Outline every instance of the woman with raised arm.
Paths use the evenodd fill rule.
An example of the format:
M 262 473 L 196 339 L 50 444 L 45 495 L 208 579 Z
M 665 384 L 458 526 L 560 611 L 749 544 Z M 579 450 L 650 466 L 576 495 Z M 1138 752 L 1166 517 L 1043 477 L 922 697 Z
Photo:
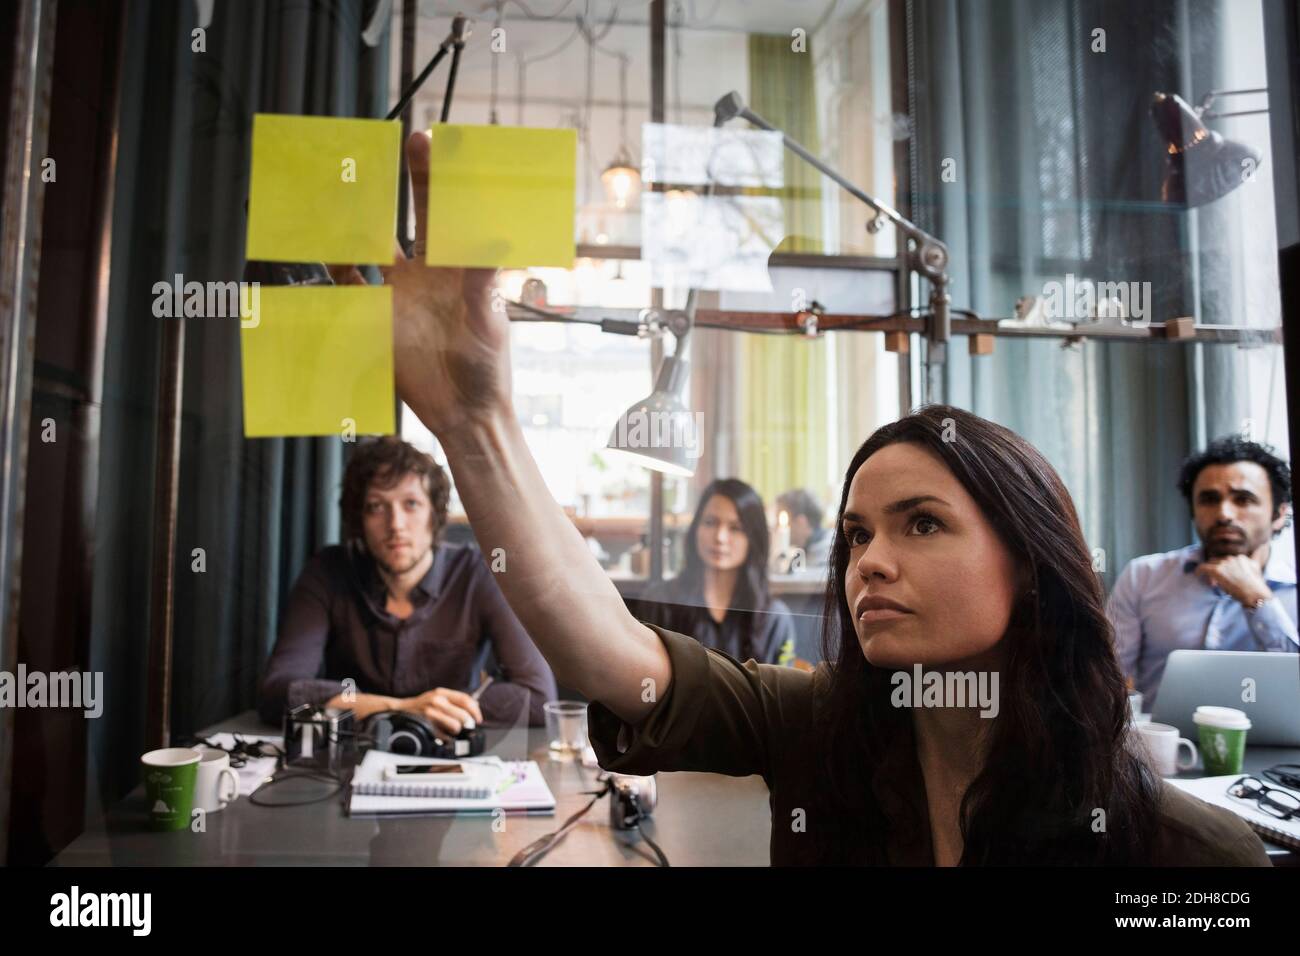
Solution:
M 826 660 L 816 673 L 731 659 L 682 635 L 636 622 L 566 516 L 549 495 L 511 408 L 508 318 L 491 303 L 492 272 L 427 268 L 417 256 L 383 270 L 394 291 L 396 377 L 401 396 L 441 442 L 483 552 L 504 551 L 501 590 L 561 682 L 589 697 L 591 737 L 604 767 L 630 773 L 688 770 L 763 776 L 773 794 L 772 863 L 1268 865 L 1262 845 L 1245 823 L 1160 781 L 1130 747 L 1126 694 L 1102 606 L 1102 593 L 1070 496 L 1053 469 L 1032 446 L 1006 429 L 953 407 L 929 407 L 878 430 L 858 450 L 847 470 L 837 516 L 826 605 Z M 407 146 L 422 242 L 428 134 L 416 134 Z

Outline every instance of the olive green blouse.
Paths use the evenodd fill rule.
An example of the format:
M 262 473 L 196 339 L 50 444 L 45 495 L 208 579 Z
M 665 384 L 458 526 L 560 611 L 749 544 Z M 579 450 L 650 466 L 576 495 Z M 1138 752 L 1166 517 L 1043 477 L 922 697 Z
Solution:
M 761 775 L 769 787 L 772 816 L 770 859 L 775 866 L 825 863 L 810 832 L 819 825 L 815 809 L 820 777 L 812 744 L 813 708 L 825 674 L 747 661 L 743 664 L 686 636 L 648 624 L 660 636 L 672 661 L 673 679 L 666 693 L 639 725 L 628 725 L 596 701 L 589 708 L 589 735 L 603 769 L 642 776 L 661 771 L 704 771 L 736 776 Z M 1160 866 L 1270 866 L 1262 842 L 1243 820 L 1162 782 L 1156 835 L 1149 864 Z M 909 741 L 910 758 L 899 762 L 902 772 L 880 807 L 890 823 L 884 857 L 890 865 L 933 866 L 933 853 L 923 777 Z

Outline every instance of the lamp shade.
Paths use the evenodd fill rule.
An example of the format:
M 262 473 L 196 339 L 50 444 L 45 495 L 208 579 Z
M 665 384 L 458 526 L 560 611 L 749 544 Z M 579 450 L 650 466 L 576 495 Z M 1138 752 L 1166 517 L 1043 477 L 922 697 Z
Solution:
M 1162 187 L 1162 200 L 1171 204 L 1192 208 L 1217 200 L 1245 182 L 1258 169 L 1263 155 L 1251 146 L 1226 138 L 1205 126 L 1197 112 L 1176 94 L 1158 93 L 1153 97 L 1152 116 L 1166 149 L 1166 166 Z
M 628 408 L 620 417 L 611 434 L 607 448 L 622 453 L 648 469 L 680 477 L 690 477 L 694 475 L 701 439 L 694 417 L 679 397 L 689 363 L 669 355 L 661 364 L 654 389 L 649 396 Z
M 601 173 L 601 179 L 608 197 L 618 208 L 622 209 L 634 204 L 640 192 L 642 183 L 639 169 L 634 166 L 625 146 L 620 148 L 612 163 Z

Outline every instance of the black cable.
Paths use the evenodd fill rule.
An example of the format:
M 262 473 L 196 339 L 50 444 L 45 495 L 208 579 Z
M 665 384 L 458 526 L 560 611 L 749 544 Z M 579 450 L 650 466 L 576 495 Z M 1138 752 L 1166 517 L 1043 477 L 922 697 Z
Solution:
M 670 864 L 665 855 L 658 845 L 646 834 L 642 826 L 642 822 L 639 818 L 636 827 L 637 831 L 654 852 L 659 861 L 658 865 L 665 868 L 669 868 Z
M 401 95 L 397 103 L 390 111 L 384 119 L 388 120 L 395 120 L 402 113 L 420 88 L 447 53 L 449 48 L 443 44 L 421 72 Z
M 600 320 L 589 320 L 554 312 L 536 307 L 526 303 L 504 299 L 508 306 L 528 312 L 539 317 L 536 321 L 552 321 L 577 324 L 600 325 Z
M 587 814 L 598 801 L 612 790 L 612 781 L 607 781 L 602 789 L 594 792 L 592 800 L 583 808 L 574 814 L 557 830 L 545 835 L 522 849 L 508 862 L 507 867 L 511 868 L 531 866 L 552 850 L 567 833 L 583 816 Z
M 343 791 L 348 782 L 346 776 L 318 768 L 293 768 L 282 764 L 288 754 L 276 747 L 280 765 L 270 779 L 248 796 L 250 804 L 269 808 L 305 806 L 330 800 Z M 321 796 L 299 801 L 274 801 L 258 800 L 257 794 L 285 781 L 311 779 L 336 784 L 331 791 Z M 375 743 L 375 735 L 362 729 L 331 731 L 327 729 L 324 735 L 327 744 L 341 744 L 346 737 L 359 742 Z M 243 746 L 255 746 L 242 741 L 238 741 Z
M 658 860 L 658 866 L 666 868 L 671 867 L 666 856 L 660 848 L 645 832 L 643 828 L 643 822 L 650 816 L 642 810 L 640 800 L 636 792 L 628 792 L 627 799 L 633 810 L 632 821 L 637 831 L 654 852 Z
M 463 41 L 454 44 L 452 56 L 452 62 L 450 68 L 442 106 L 440 122 L 447 123 L 449 116 L 461 55 L 464 45 Z
M 553 322 L 586 325 L 599 328 L 605 333 L 639 336 L 642 330 L 642 325 L 639 321 L 609 318 L 595 320 L 584 319 L 573 316 L 568 316 L 537 308 L 521 302 L 505 300 L 510 307 L 526 312 L 534 317 L 528 318 L 514 317 L 509 321 L 523 323 L 538 323 Z
M 338 795 L 346 785 L 346 781 L 337 775 L 318 770 L 287 770 L 278 772 L 272 779 L 262 785 L 247 798 L 252 805 L 270 808 L 304 806 L 326 801 Z M 312 779 L 335 783 L 335 788 L 325 795 L 306 800 L 281 802 L 258 800 L 258 794 L 278 784 L 297 779 Z
M 225 753 L 229 756 L 231 768 L 240 768 L 246 765 L 249 760 L 273 757 L 282 762 L 285 755 L 284 750 L 279 746 L 264 740 L 246 740 L 240 733 L 232 733 L 233 743 L 229 748 L 223 747 L 206 737 L 193 734 L 180 739 L 189 742 L 178 745 L 192 747 L 202 746 L 208 749 Z

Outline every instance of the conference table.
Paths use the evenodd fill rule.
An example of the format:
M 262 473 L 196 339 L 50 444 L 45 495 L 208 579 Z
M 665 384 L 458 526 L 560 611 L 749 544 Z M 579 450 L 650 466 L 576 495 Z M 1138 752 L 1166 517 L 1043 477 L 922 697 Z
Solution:
M 261 807 L 242 797 L 221 811 L 206 815 L 206 831 L 151 832 L 147 825 L 147 805 L 142 785 L 105 813 L 51 861 L 51 866 L 504 866 L 520 850 L 553 831 L 591 800 L 591 792 L 599 789 L 601 771 L 572 760 L 551 760 L 544 728 L 488 730 L 488 752 L 507 760 L 536 759 L 558 804 L 554 816 L 490 816 L 355 818 L 347 816 L 344 792 L 318 802 L 289 807 Z M 759 776 L 736 778 L 714 774 L 678 772 L 657 774 L 658 805 L 645 829 L 673 866 L 763 866 L 769 863 L 770 815 L 767 787 Z M 607 795 L 537 865 L 543 866 L 653 866 L 657 860 L 639 833 L 611 828 Z M 1248 747 L 1243 770 L 1254 774 L 1279 762 L 1300 763 L 1300 748 Z M 255 736 L 278 735 L 279 730 L 262 724 L 253 710 L 203 730 L 201 737 L 226 732 Z M 332 789 L 321 783 L 291 781 L 263 794 L 278 801 L 313 798 Z M 1271 860 L 1278 866 L 1300 866 L 1300 854 L 1266 843 Z
M 554 815 L 352 818 L 347 815 L 344 794 L 298 807 L 261 807 L 241 797 L 222 810 L 206 815 L 206 831 L 151 832 L 147 825 L 147 801 L 140 785 L 53 859 L 52 866 L 504 866 L 520 850 L 554 830 L 591 800 L 590 792 L 600 789 L 600 769 L 583 767 L 579 760 L 550 760 L 545 728 L 517 728 L 488 731 L 488 752 L 507 760 L 536 759 L 558 804 Z M 759 776 L 736 778 L 713 774 L 678 772 L 657 775 L 658 805 L 644 828 L 672 865 L 766 866 L 769 862 L 770 816 L 767 787 Z M 614 830 L 609 823 L 609 796 L 605 796 L 536 866 L 654 866 L 657 860 L 637 831 Z M 263 725 L 253 710 L 203 730 L 200 737 L 226 732 L 255 736 L 278 735 L 281 730 Z M 292 781 L 265 791 L 264 799 L 288 802 L 326 793 L 332 788 L 322 783 Z

